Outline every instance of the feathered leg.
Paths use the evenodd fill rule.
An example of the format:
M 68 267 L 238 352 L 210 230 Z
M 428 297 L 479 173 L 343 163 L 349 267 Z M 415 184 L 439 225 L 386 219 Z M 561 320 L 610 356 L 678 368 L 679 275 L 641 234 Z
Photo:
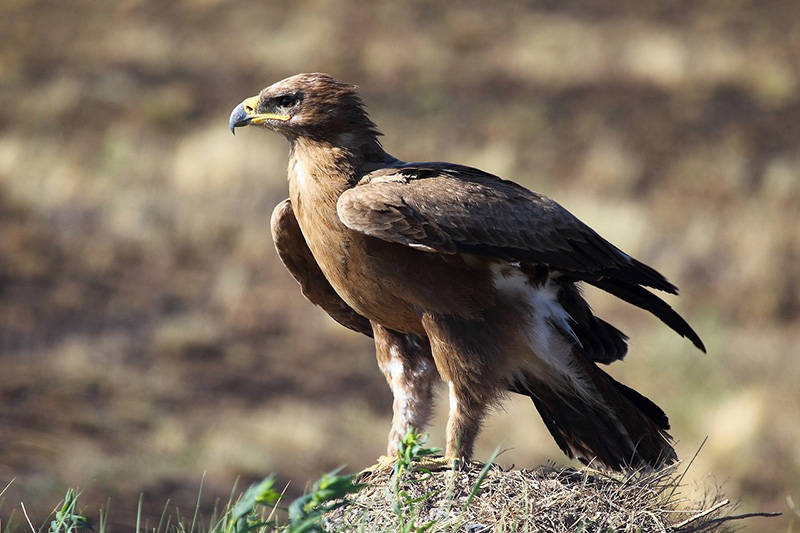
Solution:
M 399 333 L 373 323 L 373 329 L 378 363 L 394 395 L 392 427 L 388 438 L 387 455 L 390 459 L 396 457 L 399 442 L 409 430 L 422 431 L 427 424 L 432 413 L 436 383 L 438 375 L 431 353 L 430 344 L 424 336 Z
M 503 359 L 499 354 L 505 344 L 497 336 L 497 329 L 492 327 L 491 321 L 469 321 L 450 315 L 446 316 L 427 314 L 421 319 L 430 340 L 433 357 L 440 375 L 448 383 L 450 404 L 447 427 L 446 458 L 458 459 L 466 463 L 471 460 L 475 443 L 487 411 L 502 393 L 501 374 L 497 365 Z

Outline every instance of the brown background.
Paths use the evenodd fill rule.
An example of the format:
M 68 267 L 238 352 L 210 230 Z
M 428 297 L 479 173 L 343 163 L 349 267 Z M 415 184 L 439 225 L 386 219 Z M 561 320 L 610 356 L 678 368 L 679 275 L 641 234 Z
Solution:
M 392 403 L 366 339 L 344 330 L 302 299 L 297 287 L 276 259 L 267 227 L 272 208 L 285 194 L 286 142 L 246 129 L 234 138 L 227 130 L 227 114 L 242 99 L 291 73 L 320 70 L 361 85 L 372 116 L 384 131 L 386 150 L 405 160 L 447 160 L 482 167 L 554 197 L 620 247 L 657 268 L 683 289 L 673 303 L 699 331 L 710 351 L 704 356 L 651 317 L 601 294 L 588 294 L 597 311 L 632 336 L 630 357 L 611 372 L 664 406 L 672 421 L 680 456 L 689 459 L 709 436 L 687 479 L 687 493 L 718 483 L 747 510 L 783 510 L 784 518 L 756 523 L 765 530 L 786 531 L 792 514 L 786 497 L 800 502 L 800 41 L 800 4 L 794 0 L 500 2 L 425 2 L 319 1 L 3 0 L 0 11 L 0 486 L 15 478 L 0 508 L 3 523 L 24 504 L 38 525 L 70 486 L 87 487 L 83 500 L 91 516 L 111 498 L 111 524 L 133 524 L 140 492 L 151 527 L 168 499 L 190 517 L 205 472 L 201 509 L 206 517 L 216 498 L 225 502 L 238 475 L 241 486 L 274 471 L 296 496 L 319 473 L 345 463 L 352 472 L 371 464 L 383 449 Z M 501 464 L 531 467 L 549 459 L 566 464 L 528 401 L 515 398 L 491 420 L 480 441 L 479 459 L 502 445 Z M 443 444 L 442 404 L 430 442 Z

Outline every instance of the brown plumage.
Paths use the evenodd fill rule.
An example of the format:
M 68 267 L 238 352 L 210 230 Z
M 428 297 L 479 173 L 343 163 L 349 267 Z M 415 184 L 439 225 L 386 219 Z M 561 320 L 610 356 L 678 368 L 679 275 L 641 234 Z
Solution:
M 233 109 L 229 127 L 257 125 L 280 133 L 290 141 L 289 198 L 277 206 L 272 219 L 273 236 L 279 255 L 308 298 L 346 327 L 374 337 L 379 365 L 396 397 L 387 454 L 395 455 L 398 441 L 408 429 L 422 430 L 431 413 L 435 384 L 441 377 L 449 386 L 450 409 L 447 428 L 447 457 L 469 459 L 486 411 L 508 391 L 530 396 L 557 443 L 569 456 L 619 469 L 629 466 L 655 466 L 675 460 L 666 415 L 653 402 L 610 377 L 596 365 L 622 359 L 627 352 L 626 335 L 594 315 L 576 285 L 580 282 L 591 284 L 652 313 L 703 351 L 701 339 L 675 311 L 647 288 L 676 293 L 677 289 L 655 270 L 623 253 L 554 201 L 513 183 L 473 168 L 445 163 L 405 163 L 387 154 L 378 141 L 379 131 L 369 118 L 355 87 L 322 74 L 300 74 L 272 85 Z

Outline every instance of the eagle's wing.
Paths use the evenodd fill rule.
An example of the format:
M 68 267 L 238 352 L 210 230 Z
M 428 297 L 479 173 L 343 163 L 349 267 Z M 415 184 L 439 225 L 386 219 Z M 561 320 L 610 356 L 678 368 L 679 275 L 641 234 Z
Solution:
M 293 211 L 290 200 L 286 199 L 275 207 L 271 219 L 271 227 L 274 244 L 281 260 L 294 279 L 300 284 L 303 295 L 310 301 L 323 309 L 336 321 L 350 329 L 371 337 L 373 333 L 369 320 L 355 311 L 337 294 L 324 275 L 312 254 L 301 231 Z
M 704 351 L 702 343 L 690 326 L 668 304 L 643 287 L 649 287 L 675 294 L 678 289 L 657 271 L 622 252 L 553 200 L 511 182 L 469 167 L 441 163 L 409 164 L 376 171 L 362 178 L 356 186 L 344 192 L 338 200 L 337 213 L 342 222 L 351 229 L 385 240 L 432 252 L 447 254 L 466 253 L 544 267 L 561 274 L 565 280 L 585 281 L 653 313 L 678 333 L 689 338 L 697 347 Z

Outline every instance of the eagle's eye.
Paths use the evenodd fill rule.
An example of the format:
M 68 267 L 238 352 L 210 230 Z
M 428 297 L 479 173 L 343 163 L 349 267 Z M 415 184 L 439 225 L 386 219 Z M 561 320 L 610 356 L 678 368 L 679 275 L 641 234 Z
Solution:
M 277 97 L 277 103 L 280 107 L 285 108 L 290 108 L 296 105 L 298 100 L 295 96 L 287 94 Z

